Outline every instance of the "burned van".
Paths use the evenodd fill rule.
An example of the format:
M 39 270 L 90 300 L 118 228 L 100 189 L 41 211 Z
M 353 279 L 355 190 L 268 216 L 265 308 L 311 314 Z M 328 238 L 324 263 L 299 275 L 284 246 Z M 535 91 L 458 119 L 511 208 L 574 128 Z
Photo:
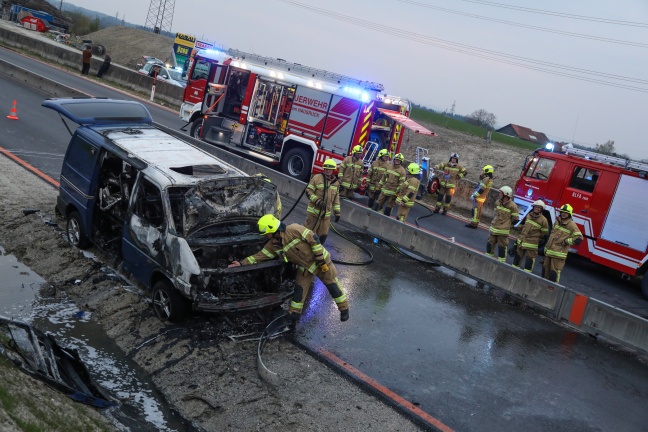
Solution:
M 41 104 L 80 126 L 73 133 L 62 165 L 57 210 L 67 219 L 67 236 L 71 243 L 82 249 L 94 244 L 118 257 L 127 271 L 151 293 L 155 312 L 164 320 L 180 320 L 189 310 L 224 312 L 251 310 L 280 304 L 292 294 L 293 285 L 280 261 L 228 269 L 227 265 L 235 257 L 247 256 L 260 251 L 266 240 L 258 234 L 257 221 L 262 215 L 275 212 L 276 187 L 258 177 L 250 176 L 204 151 L 155 128 L 148 110 L 138 102 L 103 99 L 48 99 Z

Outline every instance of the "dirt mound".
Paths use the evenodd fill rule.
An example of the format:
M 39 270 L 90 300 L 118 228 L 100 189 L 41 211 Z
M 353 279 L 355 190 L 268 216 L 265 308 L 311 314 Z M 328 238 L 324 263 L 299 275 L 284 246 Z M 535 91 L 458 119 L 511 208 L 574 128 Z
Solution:
M 94 45 L 100 44 L 104 46 L 111 56 L 112 62 L 122 65 L 129 68 L 135 68 L 138 59 L 143 55 L 152 56 L 168 62 L 172 62 L 172 55 L 174 39 L 169 37 L 138 29 L 119 26 L 105 28 L 84 36 L 81 39 L 91 39 Z

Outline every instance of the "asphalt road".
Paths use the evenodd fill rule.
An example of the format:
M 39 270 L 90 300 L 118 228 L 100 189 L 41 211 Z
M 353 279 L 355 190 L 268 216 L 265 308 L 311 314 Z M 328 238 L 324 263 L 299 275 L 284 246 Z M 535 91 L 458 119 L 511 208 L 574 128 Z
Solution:
M 497 291 L 489 292 L 452 275 L 450 271 L 412 261 L 384 243 L 374 244 L 370 238 L 353 233 L 352 227 L 340 226 L 350 237 L 370 248 L 376 259 L 368 266 L 338 266 L 341 281 L 351 303 L 351 321 L 342 324 L 325 288 L 319 282 L 315 285 L 312 297 L 297 329 L 297 340 L 314 351 L 325 349 L 407 400 L 451 429 L 466 431 L 547 431 L 646 430 L 645 407 L 648 401 L 648 368 L 636 357 L 613 349 L 589 337 L 569 330 L 500 295 Z M 56 113 L 39 107 L 44 95 L 0 77 L 0 104 L 9 110 L 14 99 L 18 101 L 18 120 L 0 119 L 4 133 L 0 135 L 0 146 L 10 150 L 56 179 L 69 136 Z M 96 96 L 128 98 L 122 94 L 89 81 L 0 49 L 0 57 Z M 484 247 L 486 232 L 464 229 L 462 220 L 436 215 L 425 220 L 434 231 L 479 250 Z M 326 245 L 334 258 L 345 260 L 365 260 L 364 254 L 349 242 L 333 234 Z M 619 281 L 593 269 L 580 270 L 573 264 L 565 273 L 565 278 L 583 272 L 584 286 L 607 284 L 604 289 L 611 290 Z M 179 127 L 181 123 L 176 114 L 154 106 L 148 106 L 154 119 L 171 127 Z M 300 206 L 289 218 L 289 222 L 303 222 L 305 210 Z M 621 289 L 629 296 L 634 289 Z

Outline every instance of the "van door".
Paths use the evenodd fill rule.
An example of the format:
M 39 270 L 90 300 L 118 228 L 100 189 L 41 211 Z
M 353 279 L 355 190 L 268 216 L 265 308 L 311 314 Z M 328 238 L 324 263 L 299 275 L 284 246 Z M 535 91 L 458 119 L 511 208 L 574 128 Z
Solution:
M 573 219 L 578 224 L 581 231 L 587 238 L 596 238 L 600 233 L 595 231 L 600 230 L 600 224 L 592 224 L 592 217 L 595 217 L 600 210 L 602 205 L 608 206 L 601 200 L 593 200 L 593 194 L 598 185 L 604 183 L 606 179 L 601 179 L 602 172 L 597 169 L 578 164 L 572 164 L 568 184 L 563 190 L 559 203 L 556 203 L 556 209 L 565 204 L 570 204 L 573 208 Z M 609 171 L 602 174 L 609 175 Z M 613 180 L 608 178 L 608 181 Z M 596 225 L 597 229 L 593 228 Z
M 556 164 L 556 160 L 540 156 L 535 156 L 528 164 L 522 178 L 517 182 L 515 194 L 519 196 L 523 197 L 532 202 L 538 200 L 542 200 L 548 205 L 553 205 L 553 200 L 548 190 L 549 184 L 549 180 Z M 525 210 L 521 209 L 522 213 Z
M 140 173 L 130 204 L 130 208 L 124 227 L 122 241 L 122 252 L 124 268 L 133 274 L 137 280 L 146 286 L 150 288 L 151 275 L 156 268 L 166 269 L 165 246 L 167 223 L 160 189 Z

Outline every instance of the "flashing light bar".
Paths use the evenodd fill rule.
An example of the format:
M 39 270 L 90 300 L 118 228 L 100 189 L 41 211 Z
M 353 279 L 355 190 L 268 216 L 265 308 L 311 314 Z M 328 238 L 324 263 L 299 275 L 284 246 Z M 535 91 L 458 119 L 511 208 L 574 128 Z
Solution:
M 553 143 L 550 142 L 545 145 L 545 149 L 548 151 L 553 152 L 553 151 L 555 147 L 554 143 Z
M 350 93 L 356 96 L 359 96 L 361 101 L 363 102 L 367 102 L 369 101 L 369 97 L 368 93 L 361 90 L 357 88 L 351 87 L 343 87 L 343 91 Z

